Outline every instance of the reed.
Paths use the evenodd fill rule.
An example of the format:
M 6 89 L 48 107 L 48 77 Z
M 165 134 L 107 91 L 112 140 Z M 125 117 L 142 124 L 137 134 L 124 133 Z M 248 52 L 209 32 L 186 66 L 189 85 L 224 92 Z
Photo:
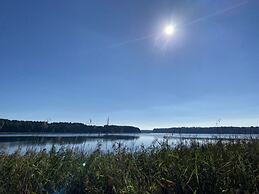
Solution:
M 62 149 L 58 150 L 53 146 L 50 152 L 43 151 L 37 152 L 30 150 L 23 154 L 18 150 L 13 154 L 9 155 L 5 153 L 0 153 L 0 193 L 38 193 L 128 193 L 233 193 L 258 193 L 259 189 L 259 140 L 216 142 L 203 144 L 193 141 L 190 145 L 182 144 L 174 148 L 165 140 L 157 146 L 153 145 L 148 148 L 141 147 L 140 149 L 130 150 L 121 144 L 115 144 L 112 152 L 106 153 L 102 153 L 98 146 L 94 153 L 88 154 L 80 150 Z

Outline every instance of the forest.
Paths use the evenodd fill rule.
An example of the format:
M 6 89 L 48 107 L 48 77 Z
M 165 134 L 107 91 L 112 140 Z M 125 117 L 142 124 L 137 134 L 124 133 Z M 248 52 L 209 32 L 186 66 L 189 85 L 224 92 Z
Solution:
M 42 121 L 20 121 L 16 120 L 0 119 L 0 132 L 17 133 L 25 132 L 30 133 L 63 133 L 140 133 L 140 129 L 136 127 L 130 126 L 106 125 L 102 126 L 88 125 L 81 123 L 62 122 L 58 122 L 50 123 Z
M 202 134 L 259 134 L 259 127 L 252 127 L 254 126 L 248 127 L 225 127 L 218 126 L 220 127 L 182 127 L 164 128 L 157 128 L 153 130 L 153 132 L 160 133 L 183 133 Z

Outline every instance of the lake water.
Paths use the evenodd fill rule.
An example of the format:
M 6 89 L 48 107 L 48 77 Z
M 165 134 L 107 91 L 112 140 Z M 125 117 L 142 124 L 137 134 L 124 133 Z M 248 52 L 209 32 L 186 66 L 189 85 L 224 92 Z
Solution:
M 220 138 L 226 141 L 233 139 L 247 139 L 254 138 L 259 139 L 259 135 L 255 134 L 220 134 L 174 134 L 174 135 L 167 133 L 141 133 L 139 134 L 36 134 L 0 134 L 0 151 L 11 154 L 20 149 L 21 152 L 24 153 L 28 150 L 32 149 L 36 151 L 44 150 L 49 151 L 53 145 L 58 149 L 62 147 L 72 149 L 77 149 L 89 153 L 93 152 L 99 146 L 102 151 L 105 152 L 112 151 L 114 147 L 119 145 L 117 144 L 121 144 L 132 150 L 139 149 L 142 147 L 146 148 L 152 145 L 159 145 L 159 143 L 163 141 L 168 140 L 170 145 L 175 146 L 182 142 L 189 144 L 191 140 L 195 140 L 201 142 L 201 143 L 212 142 Z

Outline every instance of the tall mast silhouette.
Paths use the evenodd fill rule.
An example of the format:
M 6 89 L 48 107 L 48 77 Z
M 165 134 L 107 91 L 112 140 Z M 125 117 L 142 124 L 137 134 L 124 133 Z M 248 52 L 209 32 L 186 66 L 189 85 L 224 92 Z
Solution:
M 107 119 L 107 124 L 106 125 L 108 126 L 110 122 L 109 115 Z

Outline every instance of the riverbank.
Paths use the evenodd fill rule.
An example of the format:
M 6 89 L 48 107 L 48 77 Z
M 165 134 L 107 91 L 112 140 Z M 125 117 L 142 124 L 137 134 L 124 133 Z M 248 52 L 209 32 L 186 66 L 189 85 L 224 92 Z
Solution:
M 25 154 L 20 154 L 19 151 L 11 155 L 0 153 L 0 193 L 51 193 L 55 192 L 74 193 L 194 193 L 215 193 L 258 192 L 259 186 L 259 140 L 239 141 L 229 141 L 226 144 L 221 141 L 214 143 L 201 144 L 193 142 L 190 146 L 180 145 L 175 148 L 171 148 L 165 140 L 158 146 L 152 146 L 146 149 L 140 149 L 130 152 L 120 144 L 114 144 L 114 152 L 104 154 L 99 151 L 98 146 L 94 153 L 88 155 L 78 150 L 57 150 L 53 147 L 50 152 L 43 151 L 37 152 L 30 151 Z

